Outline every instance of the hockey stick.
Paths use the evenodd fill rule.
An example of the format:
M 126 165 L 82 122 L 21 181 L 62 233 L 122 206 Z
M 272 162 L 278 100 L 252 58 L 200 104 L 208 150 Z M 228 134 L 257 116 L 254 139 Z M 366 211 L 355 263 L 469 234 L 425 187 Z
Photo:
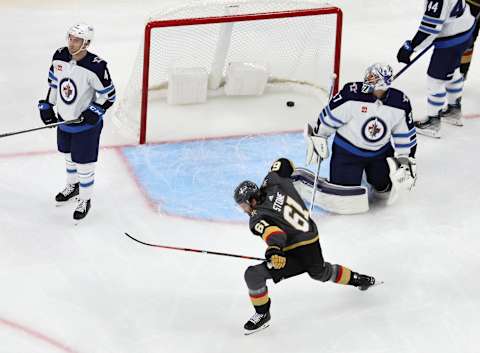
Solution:
M 311 216 L 314 204 L 315 199 L 318 180 L 319 173 L 320 171 L 320 167 L 322 160 L 322 159 L 319 155 L 318 157 L 317 170 L 316 170 L 313 188 L 312 196 L 310 205 L 309 210 L 309 217 Z M 333 92 L 337 76 L 334 72 L 331 77 L 331 83 L 329 93 L 328 104 L 333 95 Z
M 322 160 L 320 156 L 318 156 L 318 158 L 317 169 L 314 177 L 314 181 L 312 195 L 311 201 L 309 209 L 309 217 L 311 216 L 314 204 L 315 199 L 319 173 Z
M 395 80 L 402 74 L 411 66 L 421 57 L 433 46 L 433 43 L 424 49 L 417 55 L 415 57 L 411 62 L 403 67 L 398 73 L 393 76 L 392 81 L 392 82 Z
M 23 130 L 1 134 L 0 133 L 0 138 L 21 134 L 25 133 L 44 129 L 48 128 L 57 127 L 57 126 L 67 124 L 67 125 L 72 124 L 79 123 L 83 121 L 83 117 L 82 119 L 81 117 L 74 120 L 68 121 L 64 121 L 46 125 L 40 127 Z
M 199 249 L 195 249 L 178 247 L 162 245 L 147 243 L 137 239 L 129 234 L 125 232 L 124 234 L 131 239 L 141 244 L 148 246 L 166 249 L 183 251 L 200 253 L 207 254 L 215 255 L 232 257 L 241 258 L 245 259 L 252 260 L 266 261 L 266 259 L 249 256 L 227 253 L 211 251 Z

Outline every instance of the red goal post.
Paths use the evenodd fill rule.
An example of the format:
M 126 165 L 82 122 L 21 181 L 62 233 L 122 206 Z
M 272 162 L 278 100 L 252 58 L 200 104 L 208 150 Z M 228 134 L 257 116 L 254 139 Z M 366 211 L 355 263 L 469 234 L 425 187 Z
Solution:
M 343 14 L 340 8 L 323 3 L 321 6 L 312 6 L 316 4 L 319 5 L 319 1 L 308 1 L 302 1 L 309 4 L 311 8 L 301 8 L 299 9 L 291 8 L 284 10 L 253 13 L 245 13 L 202 17 L 180 18 L 162 18 L 150 20 L 145 25 L 143 52 L 143 60 L 141 79 L 141 88 L 139 136 L 139 143 L 143 145 L 146 141 L 147 127 L 147 116 L 149 101 L 149 91 L 159 88 L 158 82 L 152 85 L 151 79 L 152 73 L 152 69 L 155 70 L 155 61 L 158 59 L 152 51 L 152 46 L 155 42 L 152 34 L 162 29 L 187 28 L 185 27 L 225 24 L 249 23 L 255 21 L 272 21 L 284 19 L 296 19 L 323 16 L 334 16 L 334 27 L 324 35 L 329 36 L 328 40 L 331 44 L 333 52 L 327 55 L 332 55 L 333 61 L 331 67 L 323 67 L 330 78 L 333 73 L 337 76 L 334 86 L 334 93 L 338 92 L 340 73 L 341 43 L 342 37 Z M 225 63 L 226 57 L 224 58 L 218 69 L 223 76 L 225 69 Z M 305 80 L 296 80 L 301 84 L 310 84 L 306 78 Z M 325 88 L 329 85 L 328 79 L 324 84 Z M 262 57 L 262 52 L 259 52 L 257 56 Z M 195 51 L 190 53 L 190 55 L 196 55 Z M 135 86 L 127 88 L 135 90 Z M 212 72 L 214 69 L 215 64 L 212 64 Z M 227 44 L 227 50 L 231 44 Z M 295 43 L 289 44 L 294 47 Z M 264 0 L 257 0 L 258 3 Z M 235 4 L 238 2 L 233 2 L 230 4 Z M 288 37 L 284 39 L 288 42 Z M 293 0 L 289 3 L 295 3 Z M 216 49 L 218 53 L 218 44 Z

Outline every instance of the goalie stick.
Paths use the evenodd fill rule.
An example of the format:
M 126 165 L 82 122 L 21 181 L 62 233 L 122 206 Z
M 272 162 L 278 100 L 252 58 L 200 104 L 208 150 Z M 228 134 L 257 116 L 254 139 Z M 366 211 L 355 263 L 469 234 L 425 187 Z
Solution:
M 311 199 L 310 206 L 308 211 L 309 217 L 311 217 L 314 205 L 316 193 L 318 179 L 320 171 L 320 167 L 322 162 L 322 158 L 318 155 L 318 160 L 317 167 L 314 180 L 313 191 Z M 336 80 L 338 76 L 334 73 L 331 77 L 331 81 L 329 93 L 328 102 L 332 99 L 334 89 Z
M 214 255 L 233 257 L 246 259 L 253 260 L 266 261 L 266 259 L 262 258 L 255 257 L 228 253 L 218 252 L 200 249 L 185 248 L 181 247 L 170 246 L 155 244 L 144 242 L 136 238 L 125 232 L 124 234 L 131 239 L 141 244 L 148 246 L 160 248 L 165 249 L 183 251 L 200 253 Z

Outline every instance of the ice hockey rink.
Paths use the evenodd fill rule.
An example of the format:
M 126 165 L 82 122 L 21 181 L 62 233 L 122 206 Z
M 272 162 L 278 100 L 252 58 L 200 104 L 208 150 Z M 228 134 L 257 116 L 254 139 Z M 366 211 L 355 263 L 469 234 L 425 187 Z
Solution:
M 313 281 L 306 274 L 269 287 L 272 319 L 270 328 L 250 336 L 243 336 L 243 325 L 253 313 L 243 275 L 246 268 L 255 261 L 147 247 L 129 240 L 124 231 L 151 243 L 263 257 L 264 242 L 250 234 L 245 218 L 233 205 L 232 195 L 235 184 L 248 177 L 259 182 L 273 159 L 284 155 L 303 165 L 304 147 L 300 131 L 306 121 L 314 119 L 323 106 L 308 96 L 274 94 L 256 99 L 219 99 L 204 106 L 177 107 L 169 116 L 175 122 L 150 142 L 162 142 L 139 148 L 136 139 L 126 134 L 106 114 L 91 210 L 86 220 L 75 227 L 72 218 L 74 206 L 55 207 L 53 196 L 65 186 L 64 161 L 56 151 L 55 131 L 49 129 L 0 139 L 0 353 L 218 353 L 276 352 L 321 353 L 477 353 L 480 328 L 480 259 L 479 214 L 480 58 L 476 52 L 462 98 L 466 124 L 461 128 L 444 125 L 442 139 L 434 140 L 419 135 L 417 155 L 418 177 L 416 188 L 389 207 L 374 206 L 367 214 L 348 216 L 333 215 L 318 210 L 315 214 L 325 259 L 374 276 L 386 283 L 363 293 L 351 287 Z M 65 31 L 73 22 L 86 21 L 95 26 L 96 34 L 91 50 L 107 60 L 120 98 L 125 92 L 148 14 L 174 1 L 88 0 L 57 1 L 1 0 L 0 5 L 1 50 L 0 55 L 0 133 L 41 126 L 36 104 L 46 94 L 48 69 L 53 51 L 65 44 Z M 362 79 L 365 67 L 376 61 L 390 62 L 396 71 L 402 67 L 394 60 L 399 46 L 416 32 L 424 1 L 406 0 L 331 0 L 344 11 L 341 83 Z M 393 84 L 411 97 L 416 121 L 426 114 L 425 98 L 427 57 L 421 59 Z M 291 109 L 284 105 L 289 98 L 298 103 Z M 187 121 L 188 112 L 197 117 Z

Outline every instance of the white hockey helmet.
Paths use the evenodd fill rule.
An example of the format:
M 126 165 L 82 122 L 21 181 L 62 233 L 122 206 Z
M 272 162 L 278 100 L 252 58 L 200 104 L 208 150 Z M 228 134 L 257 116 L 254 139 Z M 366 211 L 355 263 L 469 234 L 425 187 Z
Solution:
M 75 37 L 80 38 L 84 40 L 84 44 L 81 49 L 86 49 L 88 45 L 92 42 L 94 35 L 94 30 L 92 26 L 84 23 L 77 23 L 68 29 L 67 34 L 67 40 L 69 35 L 71 35 Z
M 386 91 L 390 86 L 392 82 L 393 70 L 391 66 L 387 64 L 381 63 L 374 63 L 366 69 L 362 88 L 362 92 L 367 93 L 371 93 L 374 91 L 379 90 Z

